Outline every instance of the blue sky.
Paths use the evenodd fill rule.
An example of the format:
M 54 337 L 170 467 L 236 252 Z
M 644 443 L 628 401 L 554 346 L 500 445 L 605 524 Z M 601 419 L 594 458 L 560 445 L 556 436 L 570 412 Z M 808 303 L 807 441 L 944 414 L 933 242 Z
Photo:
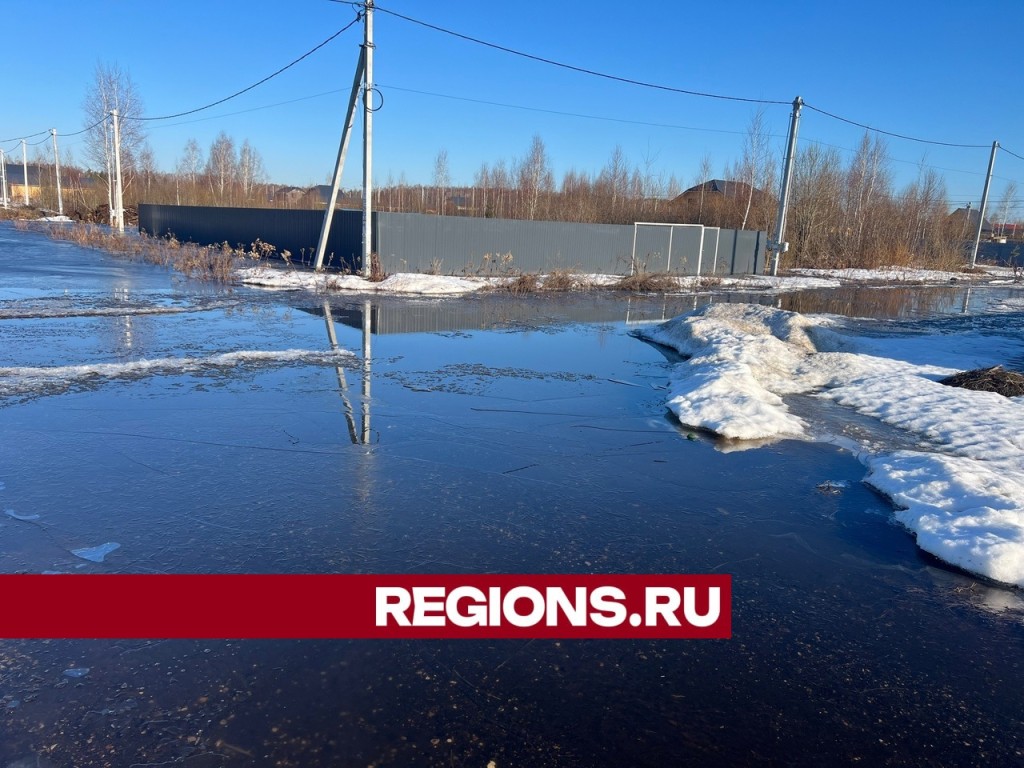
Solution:
M 546 144 L 557 181 L 568 168 L 596 173 L 619 145 L 631 165 L 690 186 L 706 153 L 717 176 L 742 153 L 743 134 L 757 106 L 646 89 L 552 67 L 438 33 L 388 14 L 386 9 L 491 42 L 585 68 L 683 89 L 788 102 L 765 107 L 765 119 L 781 160 L 791 101 L 797 95 L 821 109 L 887 130 L 944 142 L 987 145 L 979 149 L 951 148 L 887 139 L 897 184 L 913 180 L 922 162 L 944 174 L 952 204 L 979 201 L 992 140 L 1024 157 L 1024 100 L 1020 88 L 1024 4 L 1018 0 L 980 0 L 976 2 L 701 2 L 654 0 L 641 4 L 590 0 L 490 2 L 381 0 L 375 18 L 375 78 L 385 101 L 375 117 L 375 179 L 431 184 L 436 154 L 445 149 L 454 183 L 470 183 L 481 164 L 522 157 L 536 133 Z M 353 6 L 328 0 L 187 0 L 143 4 L 118 0 L 23 2 L 4 3 L 8 50 L 0 140 L 56 127 L 62 136 L 84 128 L 83 100 L 97 62 L 115 62 L 130 73 L 151 116 L 175 113 L 206 104 L 254 83 L 321 42 L 355 17 Z M 333 168 L 346 99 L 363 32 L 360 24 L 271 82 L 196 116 L 148 123 L 149 139 L 162 170 L 172 170 L 189 137 L 206 148 L 220 130 L 259 149 L 272 181 L 301 185 L 325 182 Z M 864 131 L 805 109 L 799 139 L 841 147 L 847 159 Z M 992 195 L 997 201 L 1012 178 L 1024 194 L 1024 161 L 1000 152 Z M 357 125 L 343 184 L 358 186 L 360 147 Z M 60 141 L 75 159 L 85 159 L 79 136 Z

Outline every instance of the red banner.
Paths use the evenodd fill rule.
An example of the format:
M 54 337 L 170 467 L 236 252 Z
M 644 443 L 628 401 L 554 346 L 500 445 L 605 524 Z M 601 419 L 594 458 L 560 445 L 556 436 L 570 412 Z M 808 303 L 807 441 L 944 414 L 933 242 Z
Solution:
M 488 638 L 731 638 L 731 576 L 725 575 L 79 575 L 0 575 L 0 638 L 190 638 L 195 639 L 282 638 Z

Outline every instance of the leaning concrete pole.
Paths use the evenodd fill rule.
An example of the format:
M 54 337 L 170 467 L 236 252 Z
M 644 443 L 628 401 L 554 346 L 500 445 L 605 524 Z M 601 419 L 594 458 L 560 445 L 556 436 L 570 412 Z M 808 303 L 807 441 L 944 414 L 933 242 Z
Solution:
M 365 57 L 363 99 L 363 127 L 364 131 L 363 154 L 363 246 L 362 260 L 364 277 L 370 277 L 372 269 L 372 151 L 373 80 L 373 20 L 374 0 L 366 0 L 364 22 L 364 47 Z
M 800 114 L 803 103 L 801 97 L 797 96 L 793 102 L 793 107 L 779 200 L 779 206 L 774 239 L 769 241 L 769 247 L 772 252 L 772 260 L 771 275 L 777 275 L 778 268 L 781 254 L 788 250 L 788 244 L 784 239 L 788 210 L 788 206 L 794 159 L 800 120 Z
M 53 145 L 54 163 L 56 183 L 56 189 L 58 201 L 58 214 L 63 216 L 63 205 L 61 183 L 57 135 L 57 131 L 54 127 L 51 131 Z
M 327 204 L 315 256 L 314 269 L 318 272 L 322 270 L 326 247 L 329 236 L 349 142 L 353 127 L 358 96 L 363 76 L 365 51 L 361 49 L 354 77 L 346 116 L 346 120 L 341 139 L 332 182 L 331 192 Z
M 974 240 L 970 262 L 971 270 L 975 267 L 983 227 L 987 204 L 997 151 L 999 145 L 998 141 L 994 141 L 992 147 L 979 213 L 979 219 Z

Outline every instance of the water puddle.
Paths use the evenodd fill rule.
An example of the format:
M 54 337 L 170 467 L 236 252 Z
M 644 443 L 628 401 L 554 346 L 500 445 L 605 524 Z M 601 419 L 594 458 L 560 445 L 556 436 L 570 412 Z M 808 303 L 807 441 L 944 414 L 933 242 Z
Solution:
M 679 425 L 666 413 L 664 387 L 672 359 L 629 335 L 630 329 L 693 309 L 694 303 L 752 298 L 590 296 L 413 300 L 286 296 L 237 290 L 197 311 L 136 316 L 130 344 L 117 316 L 4 319 L 3 367 L 72 366 L 231 354 L 241 350 L 309 350 L 324 355 L 279 365 L 226 366 L 215 375 L 144 375 L 12 402 L 0 409 L 0 510 L 0 572 L 231 573 L 730 573 L 734 584 L 734 638 L 715 642 L 38 641 L 0 640 L 0 765 L 557 765 L 562 766 L 861 762 L 915 764 L 1012 764 L 1024 750 L 1018 719 L 1024 703 L 1018 660 L 1024 648 L 1020 594 L 981 582 L 921 554 L 908 533 L 893 523 L 889 503 L 862 483 L 865 468 L 841 446 L 791 441 L 740 451 Z M 810 307 L 902 322 L 898 301 L 879 310 L 876 290 L 859 299 L 760 296 L 765 303 Z M 51 263 L 63 279 L 92 281 L 102 291 L 122 265 L 59 267 L 84 256 L 60 251 Z M 201 302 L 209 288 L 189 289 L 156 269 L 139 276 L 153 290 Z M 957 301 L 944 289 L 918 303 L 932 327 L 951 320 Z M 25 296 L 44 289 L 51 270 L 7 264 Z M 835 407 L 830 425 L 841 433 L 843 413 Z M 186 597 L 167 611 L 188 611 Z

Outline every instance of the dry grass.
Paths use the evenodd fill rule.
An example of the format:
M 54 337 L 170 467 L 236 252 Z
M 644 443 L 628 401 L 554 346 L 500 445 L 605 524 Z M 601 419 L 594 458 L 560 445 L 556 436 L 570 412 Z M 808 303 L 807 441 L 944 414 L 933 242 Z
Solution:
M 18 206 L 19 207 L 0 208 L 0 220 L 24 221 L 37 219 L 44 214 L 38 208 Z
M 522 274 L 501 286 L 499 290 L 505 291 L 517 296 L 532 293 L 537 293 L 540 289 L 540 276 L 534 273 Z
M 1009 397 L 1018 397 L 1024 395 L 1024 374 L 1005 370 L 1000 366 L 995 366 L 990 368 L 978 369 L 963 372 L 938 380 L 942 384 L 980 391 L 993 392 Z
M 382 282 L 389 276 L 384 269 L 378 254 L 374 253 L 370 253 L 370 273 L 367 279 L 371 282 Z
M 679 281 L 677 276 L 669 273 L 640 271 L 628 276 L 624 277 L 612 287 L 619 290 L 626 290 L 636 292 L 670 292 L 679 290 Z
M 73 242 L 84 247 L 93 248 L 117 255 L 141 259 L 145 262 L 170 267 L 193 278 L 223 282 L 230 282 L 233 268 L 238 252 L 233 249 L 220 246 L 200 246 L 193 243 L 182 243 L 173 237 L 167 238 L 154 238 L 142 235 L 121 234 L 100 226 L 88 224 L 63 224 L 58 226 L 48 225 L 44 229 L 52 238 Z M 27 229 L 30 225 L 19 222 L 16 226 Z
M 587 287 L 587 283 L 581 275 L 573 270 L 563 269 L 554 269 L 545 276 L 543 282 L 543 290 L 557 292 L 566 292 L 576 290 Z

